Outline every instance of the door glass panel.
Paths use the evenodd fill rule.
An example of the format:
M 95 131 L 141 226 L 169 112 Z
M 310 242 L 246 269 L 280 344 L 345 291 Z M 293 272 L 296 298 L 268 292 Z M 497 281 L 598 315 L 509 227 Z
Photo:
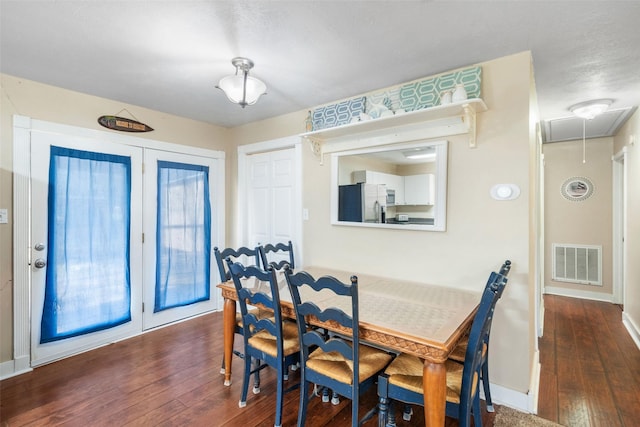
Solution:
M 174 307 L 183 306 L 210 299 L 210 276 L 211 218 L 209 192 L 209 168 L 205 166 L 163 161 L 158 161 L 157 203 L 156 284 L 154 313 Z
M 50 155 L 48 209 L 48 243 L 49 251 L 46 275 L 45 296 L 41 327 L 41 343 L 49 342 L 110 328 L 131 321 L 131 293 L 129 264 L 131 168 L 129 157 L 52 146 Z

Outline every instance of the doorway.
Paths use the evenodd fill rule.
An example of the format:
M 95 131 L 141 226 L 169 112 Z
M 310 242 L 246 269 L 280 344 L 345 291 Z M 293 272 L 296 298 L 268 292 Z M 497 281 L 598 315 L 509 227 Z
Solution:
M 625 213 L 626 209 L 626 148 L 624 148 L 613 157 L 613 299 L 613 303 L 620 305 L 624 308 L 626 252 L 625 249 L 626 223 Z
M 14 185 L 16 212 L 23 211 L 25 215 L 16 215 L 15 258 L 15 353 L 21 355 L 20 364 L 39 365 L 138 334 L 155 327 L 217 309 L 220 301 L 215 285 L 218 281 L 211 248 L 224 240 L 223 223 L 224 154 L 115 134 L 25 119 L 24 126 L 14 127 L 14 155 L 27 160 L 13 166 L 20 177 Z

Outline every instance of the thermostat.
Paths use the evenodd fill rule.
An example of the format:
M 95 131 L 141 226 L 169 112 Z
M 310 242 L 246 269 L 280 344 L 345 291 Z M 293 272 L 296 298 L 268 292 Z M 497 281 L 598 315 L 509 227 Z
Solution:
M 520 189 L 517 185 L 513 184 L 496 184 L 491 188 L 490 193 L 493 199 L 502 201 L 507 200 L 513 200 L 520 196 Z

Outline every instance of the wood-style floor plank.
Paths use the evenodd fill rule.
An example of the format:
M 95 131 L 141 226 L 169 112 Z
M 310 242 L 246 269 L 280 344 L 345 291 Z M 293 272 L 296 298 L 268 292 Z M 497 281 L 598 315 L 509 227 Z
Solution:
M 275 373 L 267 369 L 261 373 L 261 394 L 255 395 L 249 390 L 246 408 L 238 408 L 242 378 L 242 360 L 235 358 L 231 386 L 225 388 L 220 370 L 222 353 L 222 313 L 213 313 L 163 328 L 120 342 L 37 368 L 32 372 L 0 382 L 0 425 L 5 426 L 178 426 L 272 426 L 275 414 Z M 640 352 L 622 325 L 620 307 L 611 304 L 546 295 L 544 336 L 540 341 L 541 376 L 539 400 L 539 416 L 570 426 L 636 426 L 640 415 Z M 351 401 L 345 398 L 336 406 L 311 399 L 306 426 L 350 426 Z M 300 392 L 296 390 L 284 395 L 283 426 L 296 426 Z M 424 425 L 422 408 L 415 408 L 412 420 L 407 422 L 397 413 L 398 427 Z M 362 414 L 377 404 L 376 392 L 373 387 L 361 399 L 360 410 Z M 492 427 L 495 415 L 483 412 L 483 426 Z M 299 372 L 292 372 L 288 385 L 299 383 Z M 445 427 L 458 427 L 458 421 L 447 417 Z M 375 417 L 364 426 L 377 426 Z
M 640 417 L 640 377 L 637 372 L 640 361 L 640 351 L 622 324 L 621 309 L 617 305 L 601 302 L 545 295 L 545 321 L 544 336 L 540 339 L 541 363 L 540 399 L 538 415 L 567 426 L 636 426 Z M 553 395 L 553 388 L 557 389 L 557 395 Z M 552 400 L 555 396 L 556 405 Z

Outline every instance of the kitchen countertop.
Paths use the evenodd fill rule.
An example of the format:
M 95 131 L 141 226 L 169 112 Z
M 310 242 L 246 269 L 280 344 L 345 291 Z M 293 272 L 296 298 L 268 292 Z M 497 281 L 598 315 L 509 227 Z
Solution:
M 433 225 L 434 223 L 434 219 L 432 218 L 411 218 L 410 217 L 408 221 L 397 221 L 397 220 L 393 218 L 385 220 L 387 224 L 399 224 L 401 225 L 406 224 L 410 224 Z

